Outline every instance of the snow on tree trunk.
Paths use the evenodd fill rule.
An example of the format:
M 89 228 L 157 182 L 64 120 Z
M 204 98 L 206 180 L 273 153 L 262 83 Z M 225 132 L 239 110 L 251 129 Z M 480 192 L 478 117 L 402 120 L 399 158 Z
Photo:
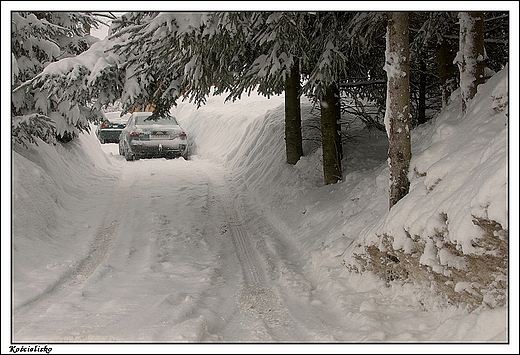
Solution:
M 390 171 L 390 181 L 389 208 L 396 204 L 399 200 L 407 194 L 409 190 L 408 170 L 411 157 L 410 118 L 410 105 L 409 72 L 410 68 L 409 55 L 409 42 L 408 13 L 404 12 L 389 12 L 386 43 L 386 61 L 384 69 L 387 73 L 387 93 L 385 119 L 386 130 L 389 139 L 388 160 Z
M 459 51 L 454 61 L 458 65 L 460 73 L 460 81 L 462 105 L 462 112 L 466 112 L 468 102 L 474 97 L 477 91 L 477 86 L 484 82 L 485 53 L 484 50 L 484 14 L 481 12 L 459 12 L 460 29 L 459 40 Z
M 339 117 L 338 117 L 340 101 L 339 100 L 339 92 L 335 84 L 331 84 L 327 89 L 320 101 L 321 109 L 321 127 L 322 137 L 323 163 L 324 181 L 326 185 L 335 183 L 342 180 L 342 170 L 341 163 L 342 153 Z
M 285 82 L 285 132 L 286 158 L 286 162 L 293 165 L 297 163 L 301 156 L 303 156 L 303 148 L 301 126 L 300 90 L 300 80 L 299 63 L 297 60 L 292 67 L 290 73 Z

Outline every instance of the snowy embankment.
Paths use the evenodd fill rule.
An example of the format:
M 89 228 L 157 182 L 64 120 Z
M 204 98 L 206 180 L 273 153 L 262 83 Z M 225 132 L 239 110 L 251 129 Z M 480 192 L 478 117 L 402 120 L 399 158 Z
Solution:
M 100 221 L 105 209 L 96 207 L 106 205 L 108 195 L 103 191 L 111 191 L 117 181 L 115 172 L 118 168 L 113 166 L 105 153 L 100 148 L 95 134 L 82 134 L 79 138 L 65 146 L 58 144 L 54 146 L 40 141 L 38 147 L 32 146 L 28 149 L 15 146 L 12 153 L 12 175 L 13 179 L 12 198 L 13 230 L 15 234 L 13 238 L 13 306 L 17 307 L 33 300 L 49 290 L 60 280 L 67 276 L 70 272 L 88 252 L 92 231 L 100 226 L 92 225 L 84 221 Z M 77 254 L 69 256 L 70 250 L 75 250 Z

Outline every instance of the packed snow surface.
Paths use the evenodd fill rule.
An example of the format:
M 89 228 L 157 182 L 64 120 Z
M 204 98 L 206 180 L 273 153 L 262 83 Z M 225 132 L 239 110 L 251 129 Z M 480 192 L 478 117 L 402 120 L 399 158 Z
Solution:
M 471 241 L 479 231 L 471 222 L 471 214 L 494 219 L 508 229 L 508 113 L 495 108 L 507 106 L 507 70 L 488 81 L 463 117 L 458 103 L 449 107 L 434 120 L 412 131 L 413 156 L 410 168 L 427 175 L 411 175 L 410 193 L 388 212 L 387 134 L 354 125 L 345 146 L 343 181 L 324 187 L 319 142 L 312 139 L 304 141 L 304 155 L 296 165 L 285 164 L 283 95 L 267 98 L 253 94 L 227 104 L 221 96 L 210 97 L 200 109 L 184 101 L 172 111 L 189 135 L 191 159 L 145 159 L 127 162 L 118 152 L 118 144 L 100 144 L 92 130 L 70 143 L 26 148 L 13 147 L 12 156 L 11 305 L 3 306 L 2 328 L 12 330 L 1 339 L 23 344 L 48 344 L 59 352 L 165 352 L 222 351 L 230 353 L 274 351 L 259 344 L 276 342 L 278 352 L 320 353 L 355 352 L 415 353 L 446 350 L 446 346 L 423 343 L 465 343 L 454 350 L 473 353 L 509 352 L 517 343 L 514 326 L 517 321 L 517 302 L 493 309 L 479 309 L 471 313 L 460 307 L 437 307 L 434 300 L 418 300 L 412 286 L 388 285 L 373 275 L 350 273 L 344 265 L 359 243 L 368 243 L 381 233 L 390 232 L 405 249 L 404 231 L 426 235 L 437 227 L 439 211 L 452 215 L 450 236 L 470 252 Z M 310 138 L 320 117 L 308 101 L 301 102 L 305 133 Z M 516 283 L 518 270 L 511 270 L 510 281 Z M 2 250 L 10 249 L 3 237 Z M 383 347 L 373 343 L 398 343 Z

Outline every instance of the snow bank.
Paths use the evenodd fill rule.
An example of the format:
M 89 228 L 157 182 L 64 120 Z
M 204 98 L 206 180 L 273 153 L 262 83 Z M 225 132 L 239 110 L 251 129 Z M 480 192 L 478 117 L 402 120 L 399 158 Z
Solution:
M 450 240 L 460 245 L 464 253 L 468 254 L 476 251 L 471 242 L 483 235 L 482 230 L 471 222 L 475 216 L 496 221 L 501 224 L 504 229 L 508 228 L 507 182 L 508 152 L 508 109 L 495 112 L 494 106 L 496 101 L 491 94 L 507 97 L 507 70 L 504 70 L 480 87 L 465 116 L 460 115 L 460 99 L 456 99 L 454 103 L 432 122 L 413 131 L 412 139 L 413 151 L 409 177 L 411 182 L 410 192 L 400 203 L 400 208 L 393 209 L 386 217 L 382 225 L 377 227 L 374 234 L 390 234 L 396 238 L 395 245 L 397 249 L 404 247 L 409 235 L 418 235 L 431 238 L 438 231 L 448 226 Z M 448 215 L 447 222 L 439 216 Z
M 12 159 L 12 206 L 13 220 L 12 224 L 13 244 L 13 307 L 24 304 L 52 288 L 59 280 L 68 274 L 68 272 L 87 250 L 92 234 L 88 231 L 96 227 L 89 224 L 101 211 L 94 207 L 107 199 L 102 190 L 109 189 L 116 181 L 113 166 L 94 135 L 82 134 L 78 139 L 66 144 L 49 145 L 39 140 L 37 147 L 32 146 L 28 149 L 18 146 L 13 146 Z M 68 255 L 71 249 L 77 251 L 78 255 Z M 91 195 L 93 187 L 98 193 Z

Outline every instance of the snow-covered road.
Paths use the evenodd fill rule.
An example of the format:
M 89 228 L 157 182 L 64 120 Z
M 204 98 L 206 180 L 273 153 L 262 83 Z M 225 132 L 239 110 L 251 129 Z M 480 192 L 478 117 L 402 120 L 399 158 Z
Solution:
M 325 295 L 320 295 L 299 270 L 298 261 L 292 257 L 291 246 L 248 200 L 243 191 L 238 191 L 224 168 L 208 160 L 194 158 L 190 160 L 144 159 L 128 163 L 117 152 L 117 144 L 105 144 L 103 148 L 118 170 L 118 179 L 114 186 L 107 186 L 100 208 L 105 210 L 100 221 L 91 221 L 93 237 L 88 255 L 53 287 L 34 300 L 14 309 L 13 338 L 17 341 L 65 342 L 69 341 L 168 342 L 174 341 L 271 342 L 323 341 L 346 340 L 343 335 L 347 327 L 329 306 Z

